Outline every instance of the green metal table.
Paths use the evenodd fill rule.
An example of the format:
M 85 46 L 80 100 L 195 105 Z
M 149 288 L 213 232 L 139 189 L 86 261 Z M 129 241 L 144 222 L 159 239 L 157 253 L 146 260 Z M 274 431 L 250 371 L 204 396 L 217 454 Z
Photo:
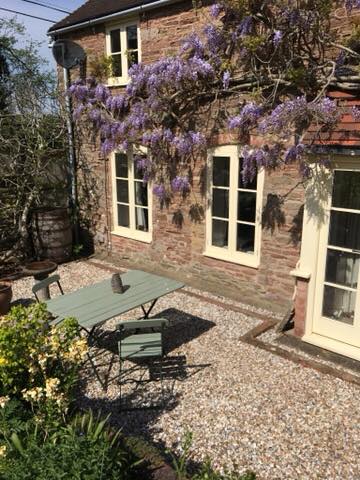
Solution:
M 81 327 L 91 336 L 95 329 L 108 320 L 138 307 L 142 308 L 144 314 L 143 319 L 148 317 L 156 302 L 160 297 L 184 287 L 183 283 L 164 277 L 148 273 L 138 270 L 132 270 L 121 275 L 122 281 L 127 290 L 123 293 L 113 293 L 111 286 L 111 278 L 83 288 L 71 293 L 51 299 L 46 302 L 49 311 L 54 317 L 53 323 L 60 323 L 65 317 L 75 317 Z M 144 308 L 147 303 L 151 303 L 147 310 Z

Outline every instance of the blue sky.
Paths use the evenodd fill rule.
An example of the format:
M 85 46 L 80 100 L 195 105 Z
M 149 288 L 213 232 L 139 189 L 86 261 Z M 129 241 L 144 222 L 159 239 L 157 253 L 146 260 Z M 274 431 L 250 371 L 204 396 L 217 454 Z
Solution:
M 51 23 L 31 18 L 21 15 L 16 15 L 18 21 L 24 24 L 27 30 L 28 36 L 37 41 L 44 42 L 40 49 L 40 54 L 49 61 L 51 66 L 55 66 L 51 51 L 48 47 L 48 38 L 46 34 L 47 30 L 53 24 Z M 58 21 L 65 17 L 67 14 L 59 12 L 32 4 L 25 2 L 22 0 L 0 0 L 0 7 L 18 11 L 53 20 Z M 72 11 L 79 7 L 81 4 L 85 3 L 85 0 L 33 0 L 35 1 L 65 10 Z M 13 18 L 15 15 L 7 12 L 0 10 L 0 18 Z

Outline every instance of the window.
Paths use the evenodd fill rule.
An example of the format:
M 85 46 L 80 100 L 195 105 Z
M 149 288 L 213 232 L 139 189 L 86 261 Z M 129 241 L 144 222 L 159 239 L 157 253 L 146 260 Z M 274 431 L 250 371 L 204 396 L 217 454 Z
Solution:
M 141 171 L 139 171 L 134 163 L 132 150 L 128 152 L 118 152 L 113 154 L 113 196 L 114 228 L 113 233 L 123 236 L 133 238 L 136 240 L 151 242 L 152 219 L 151 221 L 151 195 L 149 195 L 149 188 L 147 184 L 144 184 Z
M 111 76 L 109 79 L 109 84 L 112 85 L 126 84 L 128 81 L 128 71 L 130 67 L 140 61 L 140 32 L 139 25 L 136 21 L 107 28 L 106 40 L 107 48 L 107 54 L 111 59 Z
M 205 255 L 253 267 L 258 267 L 260 254 L 261 217 L 262 192 L 264 177 L 264 171 L 259 172 L 251 183 L 244 184 L 241 175 L 241 160 L 238 147 L 234 145 L 217 147 L 209 156 L 209 176 L 208 180 L 209 196 L 209 202 L 207 212 L 207 234 Z

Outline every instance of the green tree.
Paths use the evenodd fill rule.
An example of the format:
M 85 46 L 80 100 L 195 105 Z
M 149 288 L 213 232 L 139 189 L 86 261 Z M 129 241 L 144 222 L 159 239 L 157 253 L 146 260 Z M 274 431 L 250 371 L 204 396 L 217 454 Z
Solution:
M 15 258 L 31 255 L 31 241 L 29 228 L 32 208 L 55 202 L 66 202 L 64 194 L 66 185 L 64 168 L 66 156 L 66 140 L 64 116 L 58 99 L 55 76 L 46 69 L 46 63 L 40 56 L 38 50 L 39 44 L 28 39 L 24 27 L 13 20 L 0 20 L 0 162 L 2 167 L 0 174 L 0 264 Z

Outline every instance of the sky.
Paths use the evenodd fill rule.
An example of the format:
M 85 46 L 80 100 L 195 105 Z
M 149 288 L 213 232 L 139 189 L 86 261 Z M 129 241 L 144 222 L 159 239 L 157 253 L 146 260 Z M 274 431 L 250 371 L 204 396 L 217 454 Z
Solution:
M 53 59 L 51 49 L 48 48 L 48 38 L 46 34 L 47 31 L 53 23 L 32 18 L 21 15 L 17 15 L 0 10 L 0 18 L 11 18 L 15 17 L 19 22 L 24 24 L 27 30 L 28 36 L 35 40 L 43 43 L 39 50 L 41 56 L 48 60 L 51 67 L 55 68 L 55 63 Z M 0 8 L 5 8 L 52 20 L 56 22 L 67 16 L 67 14 L 43 7 L 21 0 L 0 0 Z M 70 12 L 76 9 L 86 1 L 84 0 L 34 0 L 35 2 L 44 4 Z

